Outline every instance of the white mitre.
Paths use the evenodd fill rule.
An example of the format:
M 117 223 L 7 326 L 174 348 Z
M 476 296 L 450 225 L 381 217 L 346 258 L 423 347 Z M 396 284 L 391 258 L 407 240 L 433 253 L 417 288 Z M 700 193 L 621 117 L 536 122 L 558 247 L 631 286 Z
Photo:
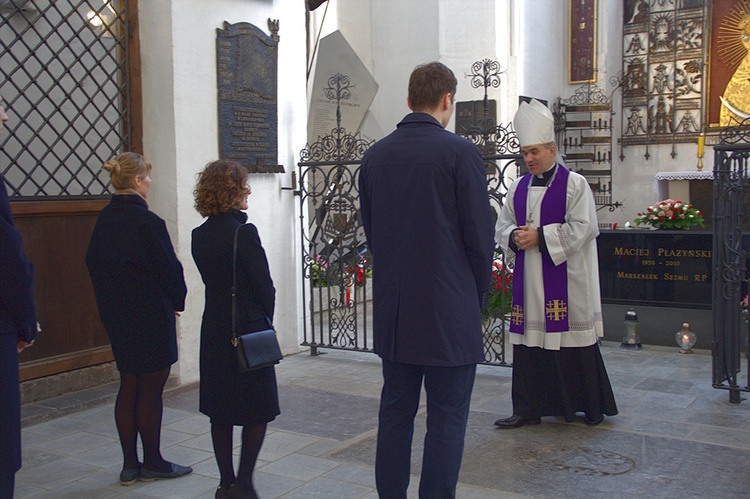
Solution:
M 517 111 L 514 118 L 513 123 L 521 147 L 554 142 L 554 119 L 552 114 L 548 108 L 536 99 L 532 99 L 530 103 L 522 102 Z

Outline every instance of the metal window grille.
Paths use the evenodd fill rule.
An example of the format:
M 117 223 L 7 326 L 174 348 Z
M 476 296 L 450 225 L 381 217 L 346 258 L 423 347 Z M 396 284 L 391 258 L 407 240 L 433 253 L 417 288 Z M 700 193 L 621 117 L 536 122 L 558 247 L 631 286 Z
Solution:
M 102 164 L 130 143 L 128 99 L 128 21 L 127 2 L 123 0 L 0 0 L 0 95 L 9 118 L 0 137 L 0 171 L 10 188 L 10 195 L 17 199 L 46 197 L 65 198 L 107 195 L 108 178 L 100 170 Z

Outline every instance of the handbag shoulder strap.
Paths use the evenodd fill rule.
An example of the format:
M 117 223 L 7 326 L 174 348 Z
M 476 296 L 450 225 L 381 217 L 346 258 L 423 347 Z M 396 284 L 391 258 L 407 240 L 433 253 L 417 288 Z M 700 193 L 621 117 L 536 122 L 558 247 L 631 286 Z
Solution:
M 232 272 L 233 274 L 232 279 L 231 295 L 232 301 L 231 305 L 232 321 L 232 341 L 235 345 L 238 337 L 236 333 L 237 299 L 237 276 L 236 278 L 237 270 L 237 258 L 238 236 L 239 231 L 243 224 L 241 224 L 235 229 L 233 239 L 233 255 L 232 259 L 233 265 Z M 259 303 L 254 298 L 251 292 L 251 296 L 263 313 L 267 323 L 272 330 L 274 327 L 265 311 Z
M 238 225 L 234 232 L 233 241 L 233 252 L 232 263 L 233 267 L 232 269 L 233 277 L 231 289 L 231 295 L 232 333 L 232 342 L 236 347 L 237 338 L 236 329 L 237 287 L 236 280 L 237 250 L 238 236 L 239 230 L 243 225 Z

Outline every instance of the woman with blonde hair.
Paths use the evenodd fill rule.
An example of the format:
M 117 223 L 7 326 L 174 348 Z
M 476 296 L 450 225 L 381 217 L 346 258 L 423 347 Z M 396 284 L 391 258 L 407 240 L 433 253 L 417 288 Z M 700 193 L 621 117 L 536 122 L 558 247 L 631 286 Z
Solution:
M 265 253 L 255 226 L 246 222 L 248 217 L 242 210 L 248 210 L 247 198 L 251 191 L 247 184 L 247 169 L 235 162 L 218 160 L 208 164 L 199 175 L 194 193 L 196 210 L 207 219 L 202 225 L 194 229 L 192 235 L 192 254 L 205 285 L 205 306 L 201 331 L 200 358 L 200 411 L 210 417 L 212 441 L 220 474 L 220 483 L 215 498 L 257 498 L 251 476 L 264 439 L 267 424 L 280 414 L 274 366 L 248 372 L 240 372 L 235 349 L 232 344 L 232 328 L 231 289 L 233 282 L 233 244 L 235 232 L 239 227 L 236 262 L 237 330 L 244 333 L 268 328 L 274 314 L 275 292 Z M 232 456 L 233 426 L 243 426 L 239 469 L 235 477 Z
M 91 237 L 86 257 L 86 261 L 93 285 L 100 317 L 109 338 L 120 375 L 120 386 L 115 405 L 115 418 L 124 458 L 120 481 L 122 485 L 131 485 L 137 480 L 147 481 L 178 477 L 193 472 L 191 468 L 165 461 L 160 452 L 160 436 L 163 408 L 162 395 L 171 367 L 177 361 L 176 318 L 184 308 L 187 290 L 183 274 L 183 268 L 176 256 L 164 221 L 148 209 L 147 198 L 151 183 L 151 164 L 139 154 L 126 152 L 103 164 L 102 169 L 109 172 L 114 193 L 109 204 L 101 211 Z M 138 460 L 137 439 L 140 434 L 143 447 L 143 463 Z

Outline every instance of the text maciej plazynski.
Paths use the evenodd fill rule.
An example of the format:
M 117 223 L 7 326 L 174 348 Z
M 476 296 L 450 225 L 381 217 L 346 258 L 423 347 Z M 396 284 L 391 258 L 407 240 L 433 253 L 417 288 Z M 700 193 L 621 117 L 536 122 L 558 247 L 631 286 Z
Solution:
M 657 248 L 654 256 L 659 257 L 688 258 L 711 258 L 712 254 L 711 250 L 701 250 Z M 647 248 L 632 248 L 614 247 L 614 254 L 618 256 L 641 256 L 646 257 L 651 256 L 651 249 Z

